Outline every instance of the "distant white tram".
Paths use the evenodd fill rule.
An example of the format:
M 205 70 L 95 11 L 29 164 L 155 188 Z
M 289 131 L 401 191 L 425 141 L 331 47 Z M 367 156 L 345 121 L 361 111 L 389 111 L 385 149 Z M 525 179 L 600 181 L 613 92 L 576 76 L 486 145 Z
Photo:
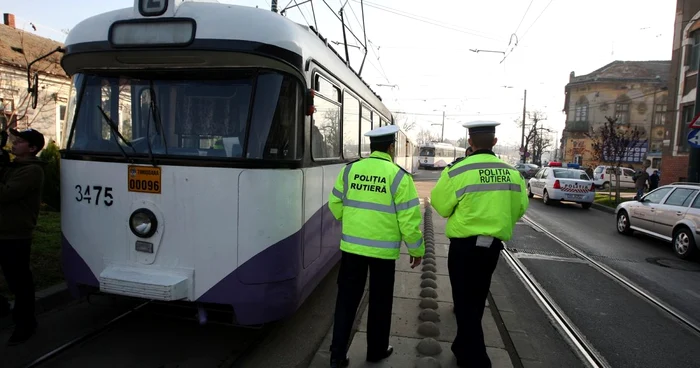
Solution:
M 455 146 L 451 144 L 439 142 L 434 142 L 419 146 L 419 166 L 424 169 L 443 168 L 445 167 L 457 159 L 465 156 L 466 149 L 461 147 Z
M 257 8 L 207 2 L 134 0 L 134 8 L 121 9 L 91 17 L 76 25 L 67 36 L 62 66 L 73 79 L 61 155 L 62 257 L 67 284 L 75 296 L 91 290 L 165 301 L 183 301 L 230 306 L 239 324 L 250 325 L 277 320 L 293 313 L 339 259 L 340 224 L 327 208 L 327 200 L 340 170 L 347 162 L 370 155 L 369 139 L 362 135 L 374 128 L 394 123 L 392 115 L 376 94 L 346 64 L 319 34 L 278 14 Z M 410 172 L 415 171 L 414 143 L 402 131 L 397 133 L 396 162 Z

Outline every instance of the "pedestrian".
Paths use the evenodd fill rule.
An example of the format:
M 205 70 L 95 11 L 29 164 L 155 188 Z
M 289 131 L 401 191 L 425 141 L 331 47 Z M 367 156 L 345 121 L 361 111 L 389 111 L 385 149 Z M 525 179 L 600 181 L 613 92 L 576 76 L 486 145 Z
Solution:
M 469 130 L 469 143 L 474 149 L 473 154 L 445 169 L 431 193 L 431 203 L 438 214 L 448 219 L 445 232 L 450 241 L 448 256 L 448 269 L 457 323 L 457 334 L 451 347 L 459 367 L 492 367 L 486 351 L 481 322 L 492 274 L 496 267 L 504 242 L 511 239 L 515 224 L 524 214 L 529 204 L 524 180 L 517 170 L 496 157 L 492 149 L 497 142 L 494 129 L 500 122 L 475 122 L 465 125 Z
M 402 239 L 406 244 L 410 257 L 411 268 L 418 266 L 425 252 L 423 235 L 420 229 L 421 213 L 419 198 L 411 175 L 393 162 L 395 151 L 395 133 L 400 129 L 395 125 L 389 125 L 372 130 L 364 135 L 370 138 L 371 155 L 367 158 L 354 161 L 345 166 L 338 175 L 334 188 L 329 196 L 329 207 L 335 218 L 342 222 L 340 249 L 342 254 L 338 279 L 338 292 L 335 310 L 333 337 L 331 347 L 331 367 L 343 367 L 348 365 L 347 351 L 351 330 L 365 286 L 368 269 L 370 273 L 366 361 L 377 362 L 390 356 L 394 350 L 389 344 L 392 313 L 395 261 L 399 258 Z
M 7 345 L 16 345 L 25 341 L 33 335 L 37 326 L 34 301 L 35 297 L 33 277 L 30 267 L 30 253 L 33 231 L 36 225 L 42 199 L 42 191 L 44 176 L 43 163 L 36 154 L 43 149 L 45 143 L 43 134 L 33 129 L 21 131 L 10 129 L 12 140 L 12 153 L 15 157 L 13 162 L 4 164 L 0 169 L 0 265 L 10 290 L 15 295 L 15 304 L 12 312 L 15 328 Z M 7 300 L 0 300 L 1 308 L 7 310 L 9 306 Z M 4 150 L 0 155 L 7 157 L 8 153 Z
M 654 170 L 652 174 L 649 178 L 649 191 L 652 191 L 658 188 L 659 183 L 660 179 L 660 175 L 658 170 Z
M 635 187 L 637 192 L 634 198 L 636 200 L 640 199 L 644 194 L 645 188 L 649 180 L 650 176 L 647 171 L 647 167 L 643 166 L 641 170 L 637 171 L 633 176 L 633 179 L 635 183 Z

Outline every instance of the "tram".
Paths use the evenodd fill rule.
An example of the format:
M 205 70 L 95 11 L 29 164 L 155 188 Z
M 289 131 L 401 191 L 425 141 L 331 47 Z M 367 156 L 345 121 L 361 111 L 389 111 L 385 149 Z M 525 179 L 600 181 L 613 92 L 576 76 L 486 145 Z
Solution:
M 369 139 L 362 135 L 376 127 L 394 123 L 392 115 L 376 93 L 354 72 L 319 33 L 273 12 L 245 6 L 178 0 L 135 0 L 134 6 L 97 15 L 78 23 L 67 36 L 61 66 L 73 78 L 61 152 L 62 262 L 68 286 L 76 297 L 92 291 L 156 300 L 230 307 L 239 325 L 257 325 L 292 315 L 340 258 L 339 243 L 341 227 L 326 205 L 338 173 L 347 162 L 369 155 Z M 413 143 L 401 131 L 397 137 L 396 163 L 413 172 Z

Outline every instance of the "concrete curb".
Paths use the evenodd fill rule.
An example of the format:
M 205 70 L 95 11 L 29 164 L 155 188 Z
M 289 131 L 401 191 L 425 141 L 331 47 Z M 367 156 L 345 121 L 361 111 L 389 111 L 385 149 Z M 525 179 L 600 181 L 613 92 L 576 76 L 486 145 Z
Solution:
M 615 209 L 613 208 L 595 203 L 593 203 L 591 208 L 595 209 L 599 211 L 605 212 L 610 214 L 614 214 L 615 213 Z
M 61 283 L 35 292 L 36 314 L 38 315 L 55 309 L 69 303 L 75 300 L 70 293 L 65 283 Z M 4 329 L 13 325 L 11 317 L 8 317 L 0 320 L 0 329 Z M 9 302 L 13 308 L 14 306 L 14 301 Z

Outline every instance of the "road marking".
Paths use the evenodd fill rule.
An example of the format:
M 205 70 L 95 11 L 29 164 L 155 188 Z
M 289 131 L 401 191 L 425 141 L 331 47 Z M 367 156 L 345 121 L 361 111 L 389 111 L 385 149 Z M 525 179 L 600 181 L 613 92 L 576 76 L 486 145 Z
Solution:
M 685 291 L 693 296 L 698 299 L 700 299 L 700 294 L 697 293 L 691 290 L 687 289 L 685 289 Z

